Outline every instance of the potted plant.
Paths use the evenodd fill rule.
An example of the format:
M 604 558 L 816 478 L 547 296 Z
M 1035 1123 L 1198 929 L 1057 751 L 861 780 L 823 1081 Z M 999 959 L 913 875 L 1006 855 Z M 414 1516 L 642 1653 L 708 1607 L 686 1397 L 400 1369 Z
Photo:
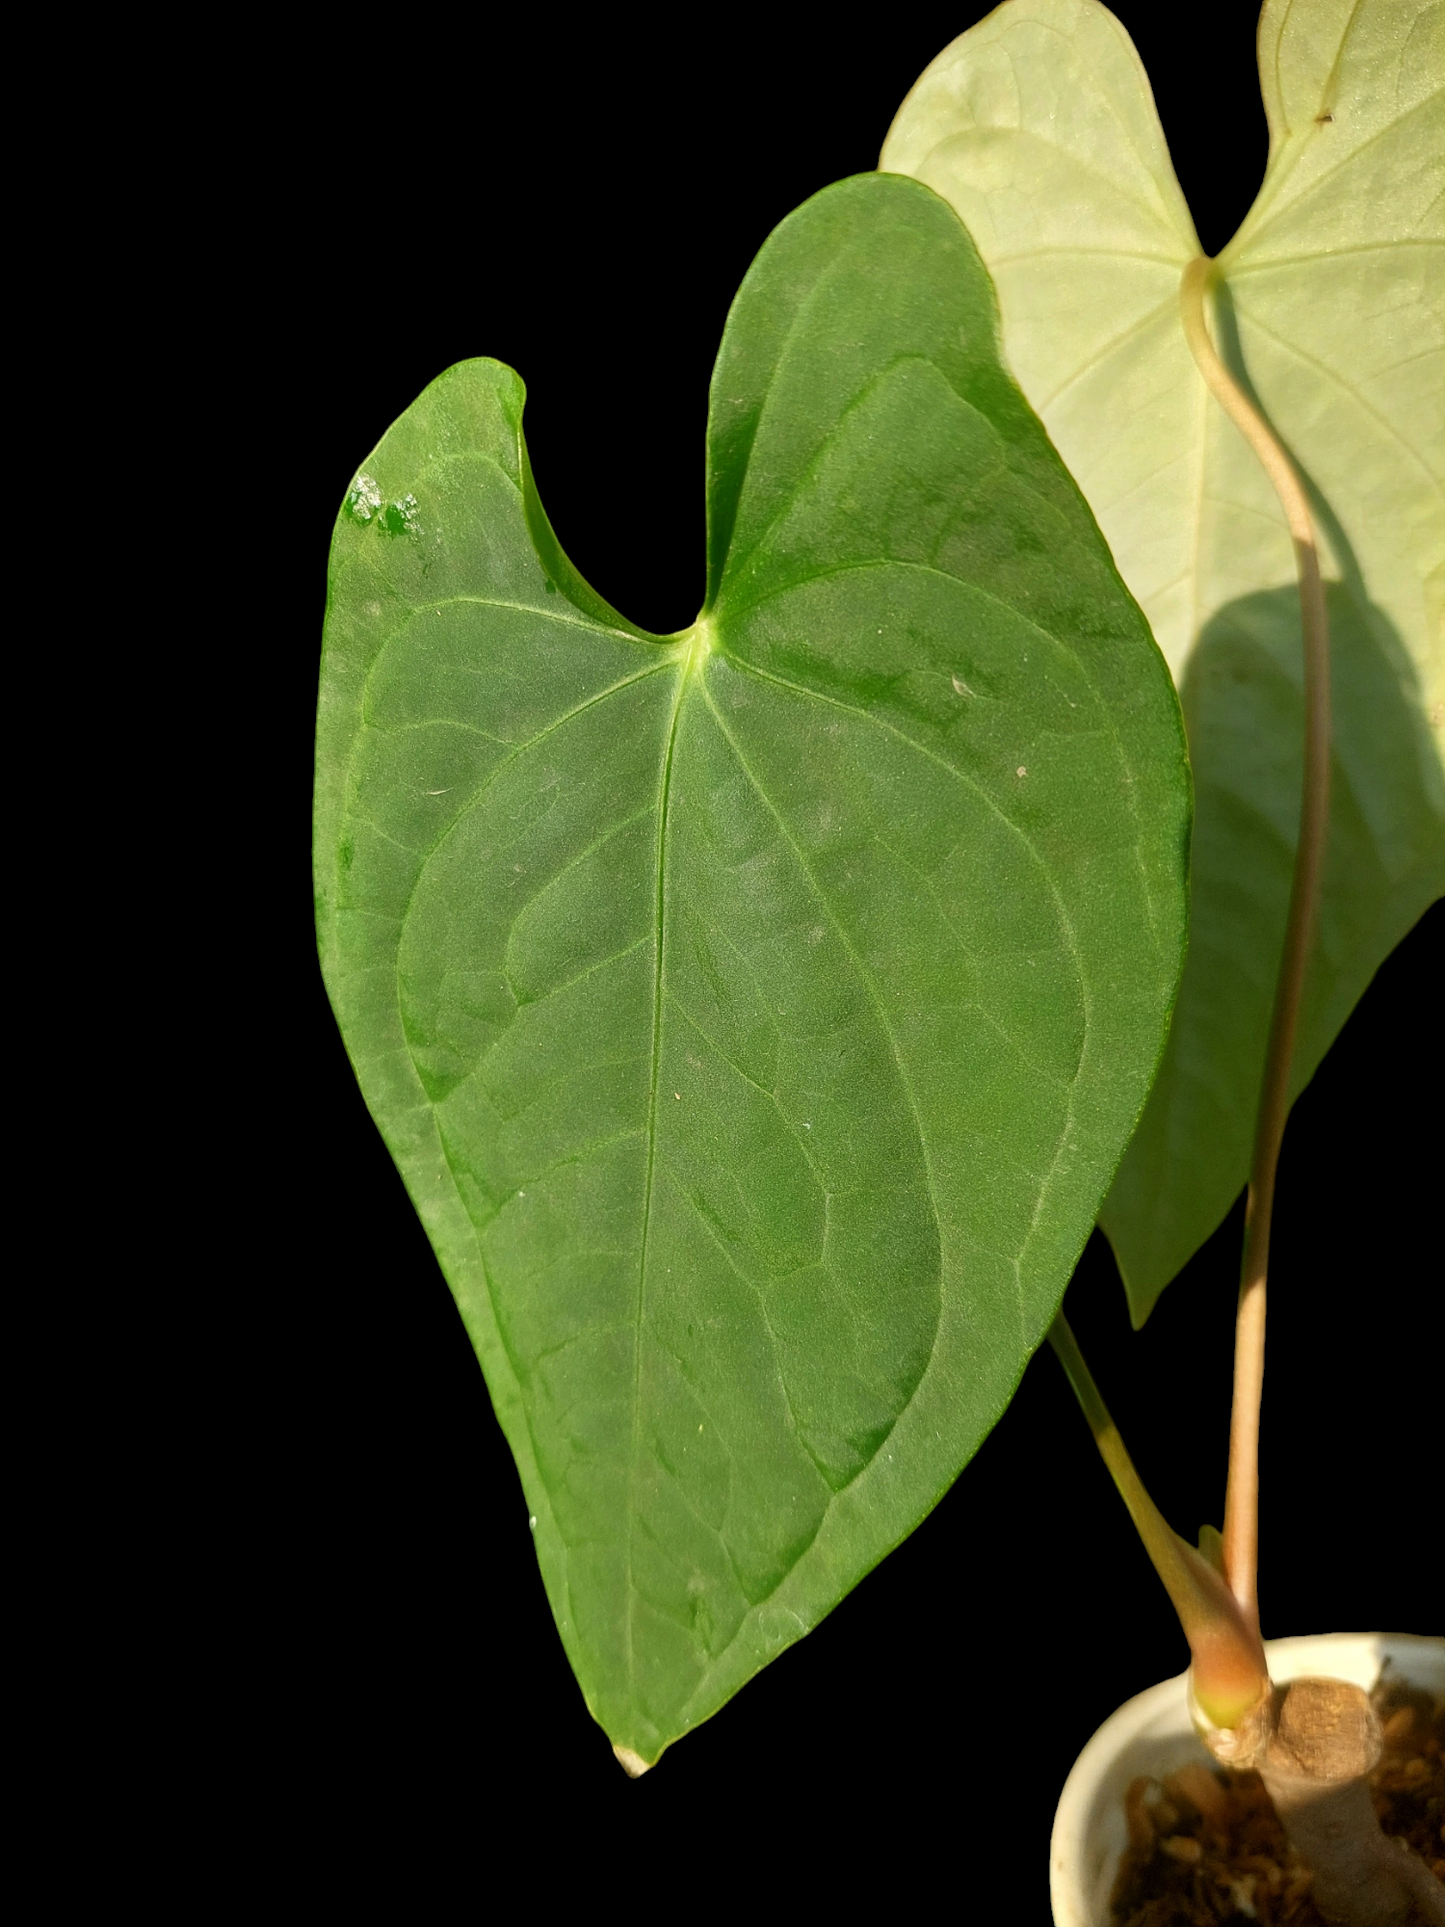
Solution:
M 786 223 L 748 279 L 726 341 L 713 403 L 713 587 L 701 622 L 669 639 L 633 629 L 577 578 L 550 532 L 520 448 L 518 389 L 495 367 L 461 372 L 402 423 L 347 492 L 323 702 L 322 859 L 324 955 L 358 1069 L 471 1317 L 525 1470 L 561 1625 L 630 1765 L 642 1765 L 814 1619 L 945 1484 L 1018 1373 L 1002 1331 L 1011 1265 L 1015 1346 L 1036 1342 L 1150 1085 L 1174 999 L 1183 940 L 1184 761 L 1173 690 L 1087 512 L 991 347 L 989 283 L 967 238 L 922 187 L 848 182 Z M 706 1280 L 690 1325 L 633 1346 L 631 1417 L 618 1433 L 611 1312 L 548 1299 L 547 1276 L 595 1283 L 639 1234 L 623 1195 L 642 1184 L 639 1272 Z M 578 673 L 544 643 L 561 626 L 616 663 L 539 720 L 521 716 L 541 682 Z M 558 999 L 651 954 L 651 1028 L 633 985 L 549 1034 Z M 632 704 L 637 717 L 517 789 L 538 746 Z M 625 1552 L 584 1528 L 608 1513 L 609 1454 L 624 1466 Z M 970 995 L 943 995 L 940 959 L 975 958 Z M 934 1442 L 899 1433 L 919 1426 L 932 1370 L 942 1416 Z M 987 875 L 932 874 L 938 850 L 995 864 Z M 556 1087 L 587 1122 L 534 1112 L 535 1092 Z M 1058 1068 L 1089 1092 L 1077 1136 Z M 528 651 L 530 689 L 505 689 L 512 648 Z M 606 774 L 632 813 L 596 818 Z M 873 859 L 913 816 L 923 843 Z M 1014 1256 L 991 1272 L 989 1237 L 1003 1229 Z M 839 662 L 837 637 L 866 637 L 870 654 Z M 891 1289 L 869 1303 L 867 1275 L 883 1258 Z M 477 621 L 521 628 L 477 649 Z M 645 1058 L 645 1129 L 628 1078 Z M 970 613 L 929 603 L 933 575 Z M 1054 1146 L 1049 1182 L 1040 1183 L 1034 1138 Z M 506 802 L 478 833 L 474 796 Z M 618 1045 L 638 1022 L 653 1041 L 639 1052 Z M 465 553 L 464 526 L 501 545 Z M 401 879 L 409 849 L 433 878 Z M 546 1516 L 560 1479 L 568 1525 Z M 921 1008 L 939 1021 L 899 1039 Z M 1134 828 L 1120 801 L 1148 795 Z M 491 904 L 523 911 L 490 929 Z M 942 787 L 918 802 L 924 765 Z M 1058 654 L 1059 630 L 1090 641 Z

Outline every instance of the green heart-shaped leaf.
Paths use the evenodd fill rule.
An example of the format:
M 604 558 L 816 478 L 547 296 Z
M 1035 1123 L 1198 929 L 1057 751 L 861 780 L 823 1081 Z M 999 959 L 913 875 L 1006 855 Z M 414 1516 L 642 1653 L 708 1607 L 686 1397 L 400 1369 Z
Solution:
M 998 285 L 1008 360 L 1096 512 L 1122 573 L 1147 614 L 1182 691 L 1196 781 L 1190 954 L 1165 1064 L 1101 1218 L 1121 1265 L 1136 1323 L 1226 1213 L 1245 1182 L 1298 826 L 1302 733 L 1299 615 L 1290 538 L 1265 474 L 1197 376 L 1179 321 L 1179 276 L 1200 250 L 1138 58 L 1119 21 L 1093 0 L 1010 0 L 942 53 L 910 93 L 885 144 L 881 166 L 928 182 L 960 211 Z M 1295 1053 L 1292 1096 L 1306 1084 L 1379 964 L 1445 885 L 1445 509 L 1441 350 L 1445 342 L 1445 13 L 1436 0 L 1267 0 L 1258 30 L 1271 159 L 1256 205 L 1221 257 L 1216 335 L 1311 485 L 1327 559 L 1335 684 L 1333 801 L 1321 923 Z
M 1189 795 L 1180 719 L 1168 674 L 1081 498 L 999 360 L 992 287 L 955 215 L 917 184 L 869 175 L 822 193 L 774 233 L 738 294 L 716 369 L 709 427 L 709 594 L 696 626 L 673 639 L 641 633 L 590 592 L 564 559 L 537 500 L 521 436 L 522 384 L 496 362 L 465 362 L 434 383 L 367 459 L 336 528 L 320 707 L 316 857 L 321 948 L 328 985 L 359 1079 L 452 1284 L 520 1469 L 555 1618 L 591 1708 L 633 1767 L 648 1763 L 828 1611 L 935 1504 L 998 1417 L 1050 1321 L 1156 1067 L 1181 964 Z

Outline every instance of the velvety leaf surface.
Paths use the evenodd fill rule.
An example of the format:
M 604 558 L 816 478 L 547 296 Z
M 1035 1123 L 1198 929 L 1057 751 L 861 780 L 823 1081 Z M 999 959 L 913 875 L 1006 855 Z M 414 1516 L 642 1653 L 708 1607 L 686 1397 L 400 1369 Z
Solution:
M 1155 1070 L 1181 965 L 1188 791 L 1181 722 L 1167 672 L 1081 498 L 999 360 L 992 289 L 957 218 L 917 184 L 869 175 L 821 194 L 775 232 L 738 294 L 716 369 L 709 429 L 709 601 L 692 631 L 652 638 L 611 612 L 566 565 L 539 506 L 521 441 L 522 384 L 494 361 L 462 363 L 435 382 L 367 459 L 336 528 L 321 696 L 316 847 L 320 942 L 327 981 L 362 1087 L 436 1245 L 519 1464 L 557 1624 L 592 1710 L 616 1743 L 648 1763 L 829 1610 L 937 1501 L 997 1417 L 1050 1321 Z
M 1136 1322 L 1225 1214 L 1245 1181 L 1296 836 L 1301 759 L 1300 640 L 1292 551 L 1279 506 L 1260 468 L 1197 375 L 1178 320 L 1179 275 L 1199 249 L 1137 55 L 1119 22 L 1094 0 L 1010 0 L 942 53 L 911 92 L 885 144 L 881 166 L 925 180 L 961 212 L 999 289 L 1007 358 L 1087 497 L 1170 663 L 1183 697 L 1196 783 L 1190 954 L 1164 1068 L 1100 1219 L 1118 1254 Z M 1440 643 L 1445 556 L 1442 186 L 1445 182 L 1445 13 L 1436 0 L 1268 0 L 1260 24 L 1261 73 L 1271 134 L 1269 169 L 1254 209 L 1221 257 L 1215 335 L 1295 457 L 1313 491 L 1327 560 L 1336 686 L 1334 793 L 1322 926 L 1297 1047 L 1293 1088 L 1305 1085 L 1380 962 L 1445 884 L 1445 651 Z

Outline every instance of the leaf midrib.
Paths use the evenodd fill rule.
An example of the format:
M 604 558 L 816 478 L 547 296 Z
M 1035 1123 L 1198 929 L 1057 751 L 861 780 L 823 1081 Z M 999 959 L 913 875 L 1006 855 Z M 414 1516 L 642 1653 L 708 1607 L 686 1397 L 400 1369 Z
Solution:
M 657 1158 L 657 1116 L 666 932 L 664 917 L 667 839 L 671 782 L 677 734 L 683 703 L 694 672 L 695 644 L 687 662 L 678 672 L 665 754 L 659 780 L 655 910 L 656 931 L 650 1083 L 646 1131 L 647 1153 L 643 1216 L 633 1327 L 632 1406 L 626 1494 L 627 1532 L 626 1640 L 629 1698 L 637 1704 L 634 1629 L 635 1580 L 634 1575 L 636 1505 L 634 1491 L 639 1444 L 645 1288 Z

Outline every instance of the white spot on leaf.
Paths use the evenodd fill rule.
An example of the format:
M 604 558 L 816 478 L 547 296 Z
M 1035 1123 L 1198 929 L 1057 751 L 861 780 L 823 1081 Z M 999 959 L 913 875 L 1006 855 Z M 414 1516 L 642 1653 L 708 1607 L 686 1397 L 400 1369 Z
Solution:
M 359 473 L 347 497 L 346 506 L 355 519 L 369 523 L 374 512 L 381 507 L 382 497 L 376 482 L 364 473 Z

